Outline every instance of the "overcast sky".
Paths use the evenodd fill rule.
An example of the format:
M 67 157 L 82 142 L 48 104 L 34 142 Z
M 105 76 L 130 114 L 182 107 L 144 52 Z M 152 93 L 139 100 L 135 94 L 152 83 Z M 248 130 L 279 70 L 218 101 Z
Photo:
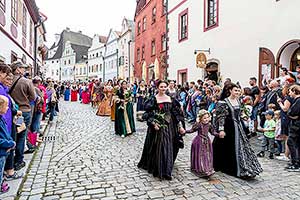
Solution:
M 46 37 L 47 39 L 47 45 L 51 46 L 54 41 L 54 33 L 61 33 L 64 28 L 69 27 L 73 31 L 77 31 L 81 30 L 85 34 L 91 37 L 96 33 L 102 35 L 107 36 L 111 27 L 120 31 L 122 20 L 124 16 L 130 19 L 133 19 L 136 5 L 136 0 L 67 0 L 35 0 L 41 12 L 45 14 L 48 18 L 45 24 L 47 33 Z

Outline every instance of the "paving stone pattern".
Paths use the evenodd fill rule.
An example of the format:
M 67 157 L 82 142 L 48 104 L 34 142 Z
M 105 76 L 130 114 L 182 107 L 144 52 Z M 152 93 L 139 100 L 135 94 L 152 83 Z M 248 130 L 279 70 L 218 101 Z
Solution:
M 104 200 L 123 199 L 162 199 L 169 200 L 174 199 L 178 200 L 185 199 L 197 200 L 202 199 L 212 199 L 217 200 L 228 199 L 232 200 L 243 199 L 300 199 L 300 173 L 285 172 L 283 169 L 287 162 L 264 158 L 260 159 L 264 172 L 253 181 L 245 181 L 220 173 L 216 173 L 215 178 L 220 181 L 211 183 L 194 175 L 190 172 L 190 144 L 195 134 L 185 136 L 185 149 L 180 151 L 174 167 L 172 181 L 162 181 L 137 168 L 137 164 L 140 158 L 146 131 L 145 123 L 136 122 L 137 133 L 124 139 L 114 134 L 114 124 L 109 118 L 96 116 L 95 111 L 88 105 L 83 105 L 79 103 L 61 102 L 60 107 L 61 112 L 56 121 L 51 124 L 47 134 L 49 140 L 45 141 L 41 146 L 37 155 L 34 160 L 30 171 L 21 191 L 20 200 L 26 200 L 83 199 L 100 199 Z

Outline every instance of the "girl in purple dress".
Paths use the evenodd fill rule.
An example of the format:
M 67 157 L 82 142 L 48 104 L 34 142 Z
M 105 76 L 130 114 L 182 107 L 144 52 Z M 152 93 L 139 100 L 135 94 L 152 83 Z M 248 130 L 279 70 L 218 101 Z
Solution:
M 208 178 L 214 174 L 213 161 L 213 153 L 212 144 L 208 133 L 209 133 L 215 136 L 218 136 L 210 122 L 211 121 L 211 117 L 209 112 L 203 109 L 199 111 L 198 118 L 197 122 L 194 124 L 191 130 L 187 130 L 186 133 L 193 133 L 197 131 L 197 135 L 193 140 L 191 150 L 191 169 L 193 173 L 200 177 Z

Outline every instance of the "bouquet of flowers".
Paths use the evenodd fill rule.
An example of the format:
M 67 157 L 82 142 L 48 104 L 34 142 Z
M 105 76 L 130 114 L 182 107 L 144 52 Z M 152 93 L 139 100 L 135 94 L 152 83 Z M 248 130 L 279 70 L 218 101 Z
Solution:
M 123 109 L 124 109 L 125 103 L 125 101 L 131 100 L 130 99 L 132 95 L 132 94 L 131 90 L 127 90 L 126 92 L 125 90 L 124 97 L 124 103 L 123 101 L 120 107 L 118 108 Z
M 164 114 L 161 110 L 160 112 L 155 113 L 154 117 L 154 121 L 153 122 L 157 124 L 159 127 L 159 128 L 163 128 L 167 127 L 165 123 L 165 112 Z
M 126 100 L 130 99 L 132 96 L 132 91 L 131 90 L 127 90 L 124 95 L 125 99 Z
M 166 114 L 163 110 L 164 104 L 159 104 L 158 107 L 159 108 L 157 112 L 155 112 L 154 117 L 154 121 L 152 121 L 160 127 L 158 128 L 163 128 L 167 127 L 165 123 L 166 121 Z

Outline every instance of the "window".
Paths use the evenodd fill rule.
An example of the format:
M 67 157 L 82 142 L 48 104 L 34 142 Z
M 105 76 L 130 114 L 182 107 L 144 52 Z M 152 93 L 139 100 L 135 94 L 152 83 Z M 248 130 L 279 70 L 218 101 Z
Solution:
M 100 54 L 96 53 L 96 57 L 99 57 L 99 55 Z
M 187 39 L 188 37 L 188 9 L 186 9 L 186 10 L 179 14 L 179 41 L 182 41 Z
M 121 56 L 119 59 L 119 65 L 124 65 L 124 56 Z
M 138 36 L 140 34 L 141 30 L 141 22 L 138 22 L 138 28 L 137 32 L 138 30 Z
M 154 56 L 156 52 L 155 41 L 156 40 L 152 40 L 151 43 L 151 55 Z
M 80 75 L 82 75 L 82 68 L 80 66 Z
M 137 61 L 140 61 L 140 49 L 138 47 L 137 52 Z
M 68 60 L 68 64 L 71 64 L 71 60 Z
M 22 26 L 22 32 L 24 36 L 25 38 L 27 34 L 27 10 L 25 6 L 25 4 L 23 4 L 23 11 Z
M 163 9 L 162 13 L 164 16 L 167 12 L 167 0 L 164 0 L 162 1 L 163 5 Z
M 84 74 L 86 74 L 86 67 L 84 67 Z
M 67 63 L 65 59 L 64 64 L 65 66 Z
M 99 70 L 101 73 L 102 69 L 102 64 L 100 64 L 100 68 Z
M 0 0 L 0 10 L 1 8 L 4 12 L 5 10 L 6 4 L 6 0 Z
M 143 19 L 143 31 L 147 30 L 146 29 L 146 15 Z
M 218 0 L 205 0 L 204 3 L 204 23 L 204 31 L 206 31 L 213 28 L 218 26 L 219 16 L 219 6 Z
M 12 0 L 11 3 L 11 17 L 12 21 L 16 24 L 14 25 L 17 25 L 17 15 L 18 9 L 17 11 L 18 7 L 18 0 Z
M 143 44 L 142 49 L 142 58 L 140 59 L 144 60 L 145 58 L 145 46 Z
M 12 51 L 11 52 L 11 63 L 15 62 L 16 60 L 17 62 L 18 57 L 16 53 Z
M 52 61 L 52 65 L 54 62 L 55 61 Z
M 97 64 L 96 66 L 96 72 L 100 71 L 99 70 L 99 66 Z
M 217 1 L 215 0 L 208 0 L 208 10 L 207 14 L 208 12 L 207 18 L 208 16 L 207 20 L 208 19 L 207 23 L 208 27 L 212 26 L 216 24 L 217 12 Z
M 152 23 L 155 23 L 156 21 L 156 8 L 155 6 L 152 10 Z
M 161 45 L 161 50 L 164 51 L 167 49 L 167 41 L 166 34 L 163 34 L 161 38 L 161 42 L 162 46 Z

